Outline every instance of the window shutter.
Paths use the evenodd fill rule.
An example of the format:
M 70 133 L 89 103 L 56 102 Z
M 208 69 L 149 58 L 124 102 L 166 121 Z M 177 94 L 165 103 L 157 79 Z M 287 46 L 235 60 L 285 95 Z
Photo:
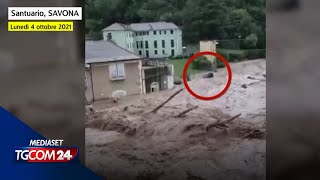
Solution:
M 109 66 L 109 70 L 111 79 L 112 78 L 117 78 L 117 68 L 116 64 L 112 64 L 110 65 Z
M 117 65 L 117 73 L 119 77 L 125 77 L 125 75 L 124 64 L 122 63 L 118 64 Z

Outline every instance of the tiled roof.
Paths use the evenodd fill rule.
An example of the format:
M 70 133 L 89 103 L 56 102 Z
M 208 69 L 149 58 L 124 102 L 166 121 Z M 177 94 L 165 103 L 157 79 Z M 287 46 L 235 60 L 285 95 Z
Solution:
M 133 23 L 129 25 L 119 24 L 121 23 L 115 23 L 103 29 L 104 30 L 127 30 L 140 31 L 144 31 L 161 30 L 166 30 L 175 29 L 179 29 L 179 27 L 173 23 L 169 22 L 152 22 L 148 23 Z
M 130 30 L 130 27 L 127 25 L 120 23 L 113 23 L 113 24 L 103 29 L 104 32 L 104 30 L 115 31 L 119 31 L 117 30 L 121 31 L 126 30 Z
M 86 41 L 85 60 L 87 64 L 93 63 L 106 62 L 120 61 L 129 60 L 134 60 L 141 59 L 143 58 L 139 56 L 124 49 L 109 41 Z

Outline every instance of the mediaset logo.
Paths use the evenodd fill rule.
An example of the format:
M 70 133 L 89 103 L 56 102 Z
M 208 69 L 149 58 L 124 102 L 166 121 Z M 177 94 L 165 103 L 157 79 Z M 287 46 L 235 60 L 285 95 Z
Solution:
M 63 140 L 30 140 L 29 147 L 23 147 L 15 150 L 16 159 L 17 161 L 36 162 L 69 162 L 76 158 L 78 154 L 78 148 L 76 147 L 62 147 L 62 144 Z

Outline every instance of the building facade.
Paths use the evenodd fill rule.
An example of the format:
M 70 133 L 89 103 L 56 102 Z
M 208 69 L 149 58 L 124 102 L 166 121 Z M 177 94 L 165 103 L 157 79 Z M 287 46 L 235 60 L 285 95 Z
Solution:
M 172 23 L 166 22 L 154 22 L 152 23 L 135 23 L 128 25 L 123 24 L 119 23 L 115 23 L 103 29 L 103 36 L 104 40 L 109 40 L 115 42 L 119 46 L 131 52 L 141 56 L 152 58 L 163 58 L 172 56 L 173 57 L 182 55 L 182 32 L 179 27 Z
M 86 97 L 88 102 L 92 102 L 98 100 L 100 100 L 112 97 L 112 92 L 119 90 L 123 90 L 127 92 L 127 95 L 134 95 L 143 93 L 142 84 L 142 77 L 141 73 L 142 67 L 142 57 L 136 55 L 118 46 L 112 42 L 104 41 L 86 41 L 86 86 L 87 84 L 86 93 Z
M 126 50 L 113 42 L 107 41 L 86 41 L 86 60 L 85 82 L 86 92 L 85 90 L 86 99 L 89 104 L 95 101 L 110 98 L 112 98 L 112 93 L 117 90 L 123 90 L 127 92 L 127 95 L 133 95 L 142 94 L 159 91 L 160 90 L 169 89 L 173 88 L 173 65 L 163 64 L 148 64 L 147 62 L 154 63 L 158 61 L 148 61 L 144 58 Z

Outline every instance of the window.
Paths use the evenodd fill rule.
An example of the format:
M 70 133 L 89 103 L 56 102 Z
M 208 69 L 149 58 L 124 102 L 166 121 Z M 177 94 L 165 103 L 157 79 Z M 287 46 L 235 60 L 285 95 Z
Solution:
M 110 79 L 113 80 L 117 80 L 124 79 L 125 77 L 125 71 L 124 64 L 122 63 L 118 63 L 116 64 L 110 64 L 109 67 Z
M 142 55 L 142 51 L 139 51 L 139 55 Z
M 174 47 L 174 40 L 172 38 L 171 43 L 171 47 Z
M 162 40 L 162 48 L 165 48 L 165 40 Z
M 136 45 L 136 47 L 139 48 L 139 44 L 137 40 Z
M 157 48 L 157 41 L 155 39 L 154 44 L 154 48 Z
M 149 57 L 149 52 L 150 51 L 146 50 L 146 57 Z
M 156 31 L 153 31 L 153 34 L 156 35 Z
M 159 31 L 159 32 L 161 36 L 161 31 Z
M 174 49 L 172 49 L 171 52 L 171 56 L 174 57 L 175 56 L 174 51 Z
M 148 41 L 145 41 L 145 47 L 147 50 L 148 46 Z
M 154 50 L 154 54 L 157 55 L 157 50 Z
M 149 31 L 148 32 L 147 30 L 146 35 L 149 35 Z
M 166 34 L 166 30 L 164 30 L 164 34 Z
M 172 30 L 170 30 L 170 32 L 172 35 L 174 31 Z
M 108 33 L 107 38 L 107 40 L 111 40 L 112 38 L 112 34 L 110 33 Z
M 143 48 L 143 41 L 140 41 L 140 48 Z
M 165 50 L 162 50 L 162 54 L 165 54 Z

